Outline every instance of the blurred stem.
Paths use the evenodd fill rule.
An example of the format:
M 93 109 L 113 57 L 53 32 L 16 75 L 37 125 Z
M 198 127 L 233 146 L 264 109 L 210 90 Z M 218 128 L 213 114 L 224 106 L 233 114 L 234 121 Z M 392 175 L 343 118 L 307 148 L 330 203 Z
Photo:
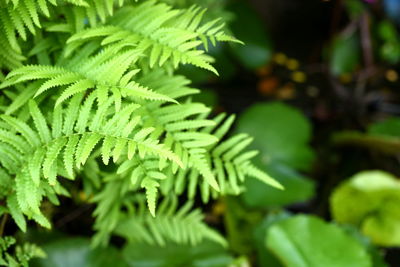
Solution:
M 245 247 L 241 241 L 240 239 L 242 238 L 240 231 L 238 230 L 239 226 L 237 225 L 238 221 L 236 217 L 237 217 L 237 214 L 235 214 L 235 210 L 233 203 L 233 201 L 229 201 L 229 198 L 224 198 L 225 205 L 226 209 L 224 219 L 224 221 L 227 233 L 227 238 L 231 248 L 236 252 L 241 253 Z
M 249 255 L 255 247 L 252 247 L 253 241 L 253 232 L 254 226 L 260 222 L 262 218 L 260 212 L 253 211 L 249 211 L 249 209 L 244 207 L 238 198 L 232 197 L 227 197 L 223 199 L 226 209 L 224 216 L 224 222 L 227 234 L 227 238 L 230 246 L 234 252 L 243 255 Z
M 339 145 L 352 145 L 357 146 L 366 147 L 370 149 L 379 151 L 387 154 L 394 155 L 398 155 L 400 150 L 400 138 L 393 137 L 387 136 L 377 136 L 379 135 L 374 136 L 361 133 L 348 131 L 349 132 L 343 132 L 333 135 L 333 143 Z
M 8 214 L 4 214 L 1 220 L 0 225 L 0 236 L 4 236 L 3 235 L 6 223 L 8 218 Z
M 370 17 L 367 11 L 365 11 L 362 15 L 360 19 L 361 42 L 361 43 L 363 51 L 364 61 L 366 69 L 369 70 L 373 68 L 374 61 L 373 58 L 372 42 L 370 28 Z
M 365 10 L 359 19 L 359 23 L 361 39 L 361 47 L 363 52 L 364 68 L 360 74 L 357 83 L 355 91 L 355 98 L 360 101 L 363 97 L 368 79 L 374 72 L 374 62 L 373 55 L 372 42 L 370 26 L 370 15 Z

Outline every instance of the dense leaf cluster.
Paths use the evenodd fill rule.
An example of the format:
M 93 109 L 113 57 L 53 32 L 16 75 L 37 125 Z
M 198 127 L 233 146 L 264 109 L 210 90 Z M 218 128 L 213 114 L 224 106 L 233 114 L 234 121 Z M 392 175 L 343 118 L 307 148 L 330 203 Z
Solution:
M 204 10 L 195 6 L 185 9 L 176 9 L 169 5 L 155 1 L 136 2 L 119 0 L 59 0 L 0 0 L 0 79 L 1 83 L 0 110 L 0 196 L 7 204 L 6 213 L 10 213 L 21 230 L 26 231 L 26 218 L 32 219 L 44 227 L 51 227 L 51 220 L 42 212 L 41 205 L 45 200 L 59 205 L 58 195 L 70 196 L 64 185 L 65 179 L 82 180 L 87 195 L 92 195 L 91 201 L 97 204 L 95 211 L 95 244 L 106 243 L 112 232 L 139 242 L 163 244 L 167 241 L 192 244 L 208 239 L 225 243 L 223 239 L 206 225 L 199 210 L 192 210 L 190 202 L 179 208 L 176 198 L 184 193 L 192 200 L 199 191 L 204 202 L 222 195 L 242 193 L 245 178 L 251 176 L 278 188 L 280 184 L 255 167 L 250 161 L 258 152 L 245 150 L 252 140 L 246 133 L 225 138 L 235 117 L 222 114 L 210 119 L 210 109 L 199 103 L 192 102 L 190 97 L 199 91 L 190 87 L 188 79 L 173 73 L 182 64 L 189 64 L 218 73 L 211 64 L 213 60 L 206 52 L 209 46 L 219 41 L 240 42 L 223 32 L 224 24 L 217 20 L 205 22 L 203 18 Z M 164 199 L 157 210 L 158 197 Z

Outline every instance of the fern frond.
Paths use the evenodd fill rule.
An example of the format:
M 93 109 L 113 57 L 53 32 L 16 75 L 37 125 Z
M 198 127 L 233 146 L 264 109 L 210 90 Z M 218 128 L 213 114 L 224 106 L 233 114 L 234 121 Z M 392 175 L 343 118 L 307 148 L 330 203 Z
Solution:
M 17 201 L 17 197 L 14 195 L 9 195 L 7 199 L 7 206 L 9 210 L 9 212 L 11 216 L 19 228 L 24 232 L 26 232 L 27 227 L 26 225 L 26 221 L 20 208 Z
M 98 107 L 95 113 L 87 113 L 88 102 L 92 102 L 93 97 L 89 95 L 79 110 L 86 114 L 86 119 L 77 118 L 76 114 L 71 112 L 72 107 L 80 106 L 82 99 L 79 95 L 70 100 L 73 104 L 64 109 L 58 108 L 53 112 L 57 113 L 57 119 L 47 121 L 33 100 L 29 102 L 31 119 L 26 122 L 4 114 L 0 117 L 10 129 L 0 129 L 0 144 L 7 145 L 14 149 L 14 153 L 18 159 L 14 164 L 18 164 L 18 169 L 12 168 L 6 170 L 16 174 L 16 191 L 18 206 L 22 212 L 44 226 L 49 227 L 49 223 L 40 212 L 39 206 L 45 192 L 39 189 L 43 182 L 47 182 L 52 186 L 56 188 L 59 184 L 56 177 L 64 173 L 73 178 L 75 168 L 79 168 L 85 164 L 91 154 L 96 150 L 105 152 L 105 145 L 115 163 L 120 156 L 128 154 L 126 143 L 131 150 L 129 154 L 137 154 L 137 160 L 152 157 L 156 159 L 150 168 L 146 162 L 148 171 L 143 172 L 142 185 L 148 191 L 149 199 L 149 206 L 154 214 L 155 208 L 156 180 L 164 178 L 163 174 L 158 170 L 158 159 L 170 160 L 181 166 L 183 166 L 178 156 L 149 135 L 154 130 L 150 128 L 140 128 L 136 115 L 132 114 L 140 107 L 133 104 L 124 106 L 119 113 L 110 113 L 109 111 L 112 100 L 108 100 L 106 104 Z M 115 141 L 111 145 L 106 143 L 111 139 Z M 64 123 L 68 123 L 70 127 L 65 127 Z M 20 220 L 20 216 L 15 215 L 16 219 Z M 18 225 L 23 227 L 22 221 Z
M 21 47 L 18 38 L 20 38 L 24 41 L 26 41 L 28 37 L 28 33 L 34 35 L 37 33 L 37 29 L 42 27 L 41 20 L 45 17 L 49 18 L 51 13 L 53 13 L 52 7 L 56 6 L 61 3 L 53 0 L 42 0 L 38 1 L 30 0 L 20 0 L 18 1 L 12 1 L 0 2 L 0 25 L 5 36 L 0 33 L 0 43 L 4 41 L 3 37 L 8 43 L 12 51 L 21 52 Z M 64 0 L 61 2 L 67 2 L 73 5 L 82 6 L 88 6 L 87 2 L 80 0 Z
M 0 32 L 0 68 L 4 68 L 9 70 L 17 68 L 22 66 L 22 62 L 27 59 L 26 58 L 19 50 L 14 50 L 8 41 L 7 37 L 5 36 L 5 32 L 1 31 Z
M 119 235 L 127 239 L 131 242 L 145 242 L 150 244 L 163 246 L 170 242 L 178 244 L 195 245 L 206 239 L 214 241 L 226 246 L 227 244 L 223 237 L 215 231 L 208 227 L 203 221 L 204 217 L 199 209 L 191 210 L 192 204 L 190 201 L 180 208 L 177 208 L 177 198 L 166 198 L 159 206 L 157 217 L 154 218 L 146 212 L 139 209 L 135 213 L 126 215 L 115 228 L 114 232 Z
M 98 101 L 102 104 L 108 99 L 109 92 L 113 92 L 113 97 L 117 109 L 121 104 L 121 96 L 128 96 L 138 99 L 145 99 L 159 101 L 165 101 L 176 102 L 174 99 L 155 92 L 143 86 L 131 79 L 132 73 L 130 69 L 133 63 L 137 61 L 141 54 L 141 50 L 135 49 L 121 50 L 115 47 L 109 47 L 109 48 L 93 56 L 83 59 L 78 54 L 77 57 L 84 62 L 77 65 L 73 64 L 73 59 L 67 66 L 51 66 L 31 65 L 18 68 L 9 73 L 6 80 L 0 86 L 2 88 L 28 81 L 40 80 L 44 81 L 36 88 L 35 97 L 44 93 L 53 88 L 63 89 L 63 91 L 57 99 L 56 106 L 75 95 L 93 88 L 96 93 Z
M 203 202 L 221 195 L 241 193 L 245 178 L 251 176 L 278 188 L 280 184 L 250 163 L 256 152 L 246 150 L 252 139 L 244 134 L 226 138 L 234 119 L 223 114 L 209 120 L 210 109 L 201 103 L 193 103 L 190 97 L 200 91 L 189 87 L 188 79 L 172 73 L 181 64 L 189 64 L 218 73 L 211 64 L 213 60 L 206 52 L 210 44 L 215 45 L 217 41 L 240 42 L 224 33 L 224 24 L 219 20 L 203 21 L 204 9 L 194 6 L 187 9 L 177 9 L 154 0 L 137 3 L 121 0 L 0 0 L 0 87 L 1 91 L 0 104 L 0 195 L 7 205 L 0 212 L 9 212 L 20 229 L 26 231 L 26 219 L 34 220 L 41 226 L 51 228 L 51 222 L 42 214 L 41 205 L 45 198 L 55 205 L 60 203 L 58 195 L 70 196 L 63 186 L 63 178 L 73 179 L 81 178 L 85 194 L 94 196 L 88 200 L 97 204 L 94 213 L 96 220 L 94 228 L 97 232 L 94 242 L 98 244 L 108 240 L 111 234 L 115 233 L 135 242 L 163 245 L 171 242 L 181 244 L 197 244 L 206 238 L 226 245 L 225 240 L 203 222 L 203 217 L 199 209 L 192 210 L 191 200 L 178 209 L 177 196 L 186 193 L 192 200 L 200 190 Z
M 215 21 L 210 22 L 203 25 L 200 24 L 203 12 L 201 9 L 194 7 L 186 11 L 173 9 L 169 6 L 165 4 L 152 1 L 147 1 L 135 7 L 127 7 L 117 12 L 109 21 L 106 25 L 88 29 L 75 34 L 67 41 L 70 45 L 69 53 L 80 45 L 88 40 L 99 37 L 103 38 L 102 45 L 117 43 L 136 46 L 149 56 L 146 60 L 151 69 L 156 65 L 161 66 L 168 62 L 176 68 L 180 64 L 191 64 L 198 67 L 206 69 L 218 74 L 216 70 L 211 64 L 213 59 L 198 48 L 201 44 L 205 44 L 207 49 L 208 39 L 215 45 L 215 40 L 228 41 L 236 40 L 225 35 L 221 29 L 223 25 Z
M 15 246 L 16 242 L 15 238 L 10 236 L 2 236 L 0 239 L 0 264 L 3 266 L 11 266 L 15 267 L 22 266 L 28 266 L 28 262 L 35 257 L 45 257 L 45 252 L 34 244 L 24 242 L 22 246 L 18 245 Z M 12 245 L 14 247 L 11 249 Z
M 203 221 L 204 218 L 199 209 L 192 210 L 192 204 L 189 200 L 185 205 L 178 209 L 178 202 L 176 197 L 166 197 L 160 204 L 155 218 L 146 211 L 144 204 L 145 199 L 140 195 L 130 199 L 129 195 L 119 194 L 109 194 L 112 192 L 116 193 L 121 191 L 126 181 L 118 179 L 114 176 L 113 180 L 107 184 L 105 190 L 94 198 L 98 203 L 98 207 L 95 212 L 97 216 L 95 227 L 98 231 L 95 237 L 95 242 L 100 242 L 112 233 L 114 233 L 127 239 L 131 242 L 145 242 L 150 244 L 163 246 L 170 242 L 178 244 L 195 245 L 206 239 L 214 241 L 226 246 L 226 241 L 221 235 L 206 225 Z M 111 213 L 119 219 L 112 222 L 110 216 L 105 215 Z M 128 213 L 121 208 L 126 205 Z M 105 192 L 109 193 L 106 196 Z
M 245 177 L 254 176 L 247 173 L 255 166 L 251 166 L 251 159 L 258 154 L 254 151 L 245 151 L 246 147 L 251 143 L 252 139 L 245 134 L 241 134 L 220 142 L 228 132 L 234 120 L 234 116 L 219 115 L 213 120 L 206 120 L 210 110 L 203 105 L 189 102 L 178 105 L 163 105 L 153 102 L 151 103 L 144 103 L 140 109 L 142 116 L 152 125 L 157 125 L 158 133 L 156 137 L 165 136 L 164 143 L 181 158 L 183 163 L 186 168 L 180 169 L 174 164 L 165 172 L 168 178 L 160 182 L 160 189 L 165 194 L 173 190 L 178 194 L 184 193 L 186 188 L 188 196 L 192 198 L 196 195 L 197 187 L 200 187 L 203 201 L 208 202 L 210 194 L 215 198 L 220 194 L 239 194 L 242 190 Z M 187 83 L 177 77 L 170 78 L 161 73 L 153 72 L 148 79 L 145 75 L 141 80 L 141 82 L 163 94 L 187 96 L 197 92 L 186 87 Z M 259 174 L 258 178 L 271 185 L 281 188 L 279 184 L 269 180 L 267 174 Z M 168 87 L 164 84 L 170 84 L 175 86 Z
M 210 196 L 217 197 L 220 194 L 238 194 L 242 192 L 243 183 L 246 177 L 254 177 L 270 185 L 279 189 L 284 189 L 281 185 L 267 174 L 257 168 L 251 163 L 251 159 L 257 155 L 257 151 L 249 151 L 243 152 L 252 141 L 250 137 L 245 134 L 239 134 L 229 138 L 222 142 L 204 147 L 201 155 L 205 155 L 206 158 L 196 167 L 192 154 L 188 161 L 192 164 L 192 169 L 180 169 L 177 174 L 173 175 L 174 171 L 170 169 L 171 173 L 170 175 L 176 177 L 174 183 L 161 182 L 161 189 L 166 193 L 173 187 L 177 194 L 183 193 L 186 185 L 188 188 L 188 197 L 193 198 L 196 194 L 196 187 L 199 185 L 203 201 L 208 202 Z M 223 138 L 228 131 L 233 122 L 233 116 L 226 118 L 226 115 L 221 114 L 214 119 L 216 125 L 203 127 L 197 130 L 203 133 L 212 134 L 219 138 Z M 219 187 L 219 194 L 215 190 L 210 190 L 210 186 L 215 189 L 207 179 L 205 175 L 214 178 Z M 206 178 L 203 182 L 198 179 L 200 175 Z
M 157 192 L 157 187 L 159 187 L 159 183 L 153 179 L 147 177 L 142 181 L 141 186 L 143 188 L 145 188 L 146 192 L 146 196 L 149 209 L 150 212 L 153 217 L 155 217 L 156 202 Z

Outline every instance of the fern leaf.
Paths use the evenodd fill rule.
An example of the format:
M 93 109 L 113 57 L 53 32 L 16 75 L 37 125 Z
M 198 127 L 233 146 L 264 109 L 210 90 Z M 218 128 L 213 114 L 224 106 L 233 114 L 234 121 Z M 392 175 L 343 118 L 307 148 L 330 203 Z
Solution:
M 23 232 L 26 232 L 27 227 L 26 225 L 26 221 L 21 210 L 20 209 L 18 205 L 16 195 L 10 195 L 7 199 L 7 206 L 11 215 L 15 222 L 18 226 Z
M 80 79 L 79 75 L 75 73 L 71 73 L 67 72 L 50 79 L 43 83 L 36 92 L 34 96 L 34 98 L 51 88 L 64 85 L 68 85 L 75 82 L 79 79 Z
M 45 178 L 49 179 L 50 186 L 55 184 L 55 177 L 54 177 L 52 172 L 53 164 L 55 163 L 56 159 L 64 146 L 66 144 L 67 140 L 66 138 L 59 138 L 49 146 L 48 150 L 47 150 L 45 158 L 43 162 L 43 174 Z
M 112 153 L 113 161 L 116 162 L 119 158 L 121 154 L 122 154 L 126 147 L 128 140 L 124 139 L 120 139 L 116 141 L 114 149 Z
M 45 119 L 43 115 L 39 109 L 36 103 L 32 100 L 30 101 L 29 102 L 29 110 L 34 122 L 35 126 L 38 131 L 40 138 L 43 143 L 49 142 L 51 139 L 51 135 Z
M 80 164 L 84 165 L 89 156 L 97 143 L 99 142 L 102 137 L 100 134 L 92 133 L 87 139 L 84 147 L 83 148 L 82 152 L 78 157 L 77 155 L 77 159 L 80 163 Z
M 151 69 L 158 63 L 159 67 L 170 61 L 176 67 L 181 63 L 185 64 L 188 63 L 211 71 L 218 74 L 214 67 L 210 63 L 214 60 L 196 47 L 203 43 L 207 45 L 204 39 L 228 41 L 235 41 L 235 39 L 225 35 L 221 29 L 223 24 L 217 25 L 217 21 L 213 21 L 201 26 L 200 23 L 203 11 L 194 8 L 189 12 L 181 12 L 178 10 L 174 10 L 169 6 L 162 3 L 155 3 L 155 1 L 148 1 L 133 8 L 128 7 L 116 13 L 108 25 L 91 28 L 73 35 L 68 41 L 71 47 L 76 48 L 79 44 L 93 38 L 99 37 L 103 38 L 102 44 L 107 45 L 113 43 L 122 43 L 128 45 L 135 45 L 149 54 L 148 63 Z M 77 42 L 78 45 L 72 45 Z
M 39 213 L 34 213 L 32 217 L 37 223 L 43 227 L 48 228 L 46 229 L 50 229 L 51 227 L 51 223 L 49 221 L 43 214 Z
M 14 98 L 12 102 L 7 108 L 5 111 L 6 116 L 7 115 L 10 115 L 22 107 L 31 99 L 32 99 L 34 92 L 31 87 L 35 87 L 35 83 L 32 83 L 24 90 L 18 94 L 18 96 Z
M 203 151 L 201 149 L 200 151 L 196 149 L 195 151 L 194 149 L 190 151 L 191 162 L 192 161 L 193 162 L 193 166 L 198 172 L 202 174 L 202 175 L 209 184 L 217 191 L 220 191 L 219 186 L 213 174 L 210 169 L 209 165 L 208 165 Z
M 157 192 L 157 187 L 159 187 L 159 183 L 156 181 L 150 178 L 146 177 L 147 178 L 144 178 L 141 184 L 141 188 L 145 188 L 148 207 L 150 212 L 153 217 L 155 217 L 156 204 Z
M 31 160 L 28 161 L 28 166 L 31 178 L 36 185 L 39 186 L 40 182 L 40 172 L 42 164 L 44 158 L 46 153 L 44 149 L 42 148 L 38 148 L 34 153 Z
M 109 136 L 108 136 L 103 139 L 102 151 L 101 149 L 102 156 L 102 160 L 105 165 L 108 165 L 109 160 L 111 152 L 112 147 L 115 145 L 115 140 L 113 137 Z
M 70 177 L 73 177 L 73 169 L 74 169 L 73 165 L 74 161 L 73 156 L 77 145 L 79 140 L 79 136 L 77 135 L 73 135 L 68 141 L 64 150 L 63 159 L 64 165 L 67 172 Z
M 1 119 L 5 121 L 17 131 L 22 134 L 21 135 L 30 145 L 32 147 L 38 146 L 40 144 L 40 140 L 38 135 L 25 123 L 19 120 L 7 115 L 1 115 Z
M 22 173 L 21 179 L 23 179 L 24 189 L 25 191 L 24 196 L 26 197 L 25 201 L 27 202 L 30 209 L 35 213 L 40 213 L 40 207 L 39 209 L 40 204 L 41 196 L 39 189 L 39 188 L 28 175 L 27 171 L 24 170 Z
M 201 128 L 209 126 L 214 126 L 215 124 L 215 122 L 211 120 L 203 120 L 200 119 L 196 120 L 188 120 L 173 122 L 166 125 L 166 130 L 171 132 L 178 131 L 186 130 L 195 129 Z
M 84 80 L 80 80 L 66 88 L 57 100 L 55 105 L 56 107 L 67 99 L 74 95 L 79 94 L 77 93 L 83 92 L 90 88 L 94 87 L 94 83 L 92 81 L 85 79 Z
M 131 49 L 127 51 L 120 51 L 122 47 L 115 47 L 113 46 L 94 55 L 88 54 L 84 64 L 72 65 L 75 59 L 71 59 L 68 65 L 62 67 L 34 65 L 21 67 L 9 73 L 6 80 L 0 85 L 0 89 L 23 82 L 34 80 L 45 80 L 36 90 L 35 96 L 39 96 L 51 88 L 61 88 L 67 86 L 58 98 L 56 102 L 56 106 L 62 103 L 72 96 L 93 89 L 97 91 L 98 99 L 101 104 L 104 103 L 108 96 L 108 91 L 113 92 L 114 100 L 117 109 L 121 104 L 121 97 L 129 96 L 134 98 L 161 101 L 165 101 L 177 103 L 174 99 L 155 92 L 150 89 L 143 86 L 132 80 L 128 81 L 122 79 L 126 72 L 130 73 L 129 68 L 139 57 L 139 50 L 135 49 Z M 84 60 L 77 55 L 76 56 L 80 61 Z
M 207 226 L 203 221 L 203 216 L 199 210 L 191 210 L 192 203 L 188 202 L 177 211 L 177 202 L 175 198 L 167 198 L 159 205 L 157 217 L 152 217 L 145 213 L 133 213 L 128 216 L 118 224 L 115 230 L 116 234 L 124 237 L 131 241 L 142 242 L 164 246 L 168 243 L 172 242 L 178 244 L 195 245 L 206 239 L 212 240 L 226 247 L 227 243 L 221 235 Z
M 177 103 L 177 101 L 169 97 L 154 92 L 149 89 L 142 86 L 134 82 L 130 82 L 125 86 L 120 89 L 123 89 L 122 92 L 124 95 L 151 100 L 165 101 L 170 102 Z
M 281 184 L 271 177 L 254 166 L 252 165 L 246 167 L 246 174 L 253 177 L 258 179 L 267 184 L 279 189 L 283 190 L 284 188 Z
M 19 136 L 17 136 L 9 131 L 3 130 L 0 127 L 0 142 L 4 142 L 17 149 L 19 152 L 24 153 L 29 151 L 29 145 L 24 139 Z
M 55 108 L 53 113 L 52 128 L 52 136 L 53 138 L 57 138 L 61 136 L 62 132 L 62 110 L 59 106 L 58 108 Z

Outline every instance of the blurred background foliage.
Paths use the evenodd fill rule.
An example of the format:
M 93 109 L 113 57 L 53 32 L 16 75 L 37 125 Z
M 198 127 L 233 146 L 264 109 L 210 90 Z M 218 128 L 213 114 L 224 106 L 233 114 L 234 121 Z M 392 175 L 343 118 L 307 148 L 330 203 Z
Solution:
M 184 65 L 179 71 L 193 80 L 193 85 L 203 91 L 194 99 L 213 107 L 215 114 L 225 111 L 238 114 L 234 132 L 245 132 L 254 137 L 253 148 L 260 151 L 255 163 L 285 185 L 285 191 L 280 191 L 251 179 L 246 182 L 246 190 L 241 196 L 224 198 L 206 207 L 206 222 L 221 231 L 227 238 L 229 246 L 224 248 L 217 244 L 205 243 L 192 247 L 169 244 L 163 247 L 124 244 L 117 238 L 112 240 L 113 246 L 91 250 L 89 241 L 92 205 L 87 202 L 87 196 L 77 190 L 73 200 L 63 204 L 63 210 L 51 211 L 61 232 L 30 231 L 27 239 L 42 246 L 49 258 L 36 260 L 33 266 L 71 267 L 80 266 L 126 266 L 153 267 L 176 266 L 215 267 L 219 266 L 362 267 L 400 266 L 400 183 L 399 179 L 400 123 L 399 75 L 400 59 L 400 0 L 316 0 L 310 1 L 282 0 L 164 0 L 174 6 L 183 7 L 195 4 L 209 8 L 206 15 L 212 18 L 222 17 L 226 22 L 226 29 L 246 44 L 220 44 L 209 48 L 221 77 Z

